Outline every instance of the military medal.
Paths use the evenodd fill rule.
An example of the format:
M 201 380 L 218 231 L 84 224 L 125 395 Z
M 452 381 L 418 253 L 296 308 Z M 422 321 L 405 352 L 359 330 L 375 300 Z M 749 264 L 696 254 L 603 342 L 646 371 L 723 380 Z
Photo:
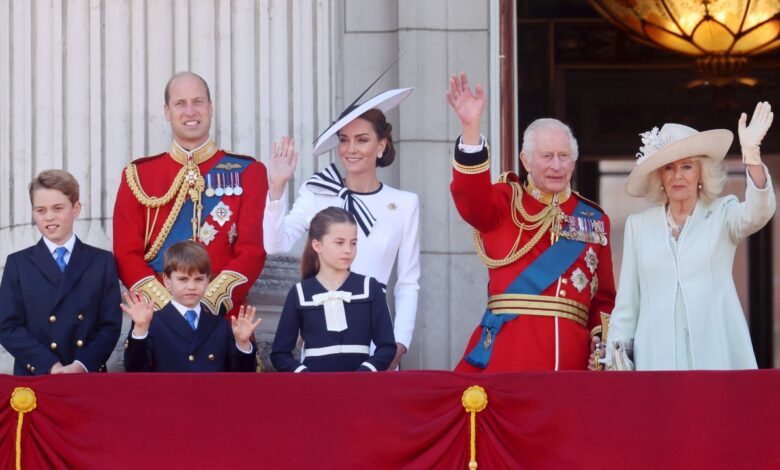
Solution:
M 224 194 L 227 196 L 232 196 L 234 193 L 234 189 L 232 180 L 233 172 L 225 174 L 224 180 L 225 184 Z
M 240 174 L 238 173 L 234 173 L 235 180 L 234 191 L 234 195 L 239 196 L 243 193 L 243 189 L 241 185 L 240 184 Z
M 215 195 L 218 197 L 222 197 L 225 193 L 225 192 L 222 186 L 222 177 L 221 179 L 222 174 L 221 173 L 217 173 L 216 178 L 217 182 L 217 186 L 215 190 Z
M 211 174 L 207 174 L 207 188 L 205 191 L 206 196 L 209 197 L 214 197 L 215 195 L 215 191 L 212 185 L 212 181 Z

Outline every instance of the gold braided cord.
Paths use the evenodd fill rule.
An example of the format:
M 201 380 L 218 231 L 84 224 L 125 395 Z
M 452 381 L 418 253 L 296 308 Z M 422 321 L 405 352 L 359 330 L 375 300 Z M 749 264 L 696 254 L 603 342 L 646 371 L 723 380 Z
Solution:
M 126 168 L 125 173 L 127 182 L 133 194 L 140 203 L 146 207 L 155 208 L 161 207 L 168 204 L 172 200 L 179 190 L 184 180 L 187 167 L 183 166 L 174 179 L 172 185 L 164 195 L 160 197 L 156 197 L 148 196 L 141 187 L 137 171 L 136 165 L 130 163 Z
M 189 191 L 186 185 L 181 185 L 180 190 L 173 206 L 161 229 L 152 245 L 144 256 L 144 260 L 148 262 L 153 259 L 158 253 L 168 236 L 183 206 Z
M 205 182 L 200 173 L 198 166 L 192 161 L 187 161 L 178 172 L 167 192 L 161 197 L 148 196 L 141 186 L 136 165 L 132 164 L 127 166 L 125 172 L 127 183 L 133 194 L 140 203 L 147 208 L 147 218 L 144 246 L 148 245 L 159 214 L 159 208 L 170 203 L 175 198 L 175 202 L 160 231 L 149 249 L 144 256 L 145 261 L 151 261 L 158 253 L 168 236 L 188 196 L 193 200 L 192 233 L 193 240 L 197 237 L 202 208 L 201 194 L 205 187 Z M 152 208 L 156 209 L 154 220 L 149 224 L 150 212 Z
M 511 214 L 513 222 L 519 229 L 517 238 L 509 252 L 504 258 L 496 259 L 487 255 L 479 231 L 473 229 L 473 241 L 477 254 L 487 267 L 493 269 L 510 265 L 525 255 L 534 248 L 544 234 L 550 229 L 557 230 L 559 219 L 564 215 L 558 205 L 548 205 L 538 213 L 533 215 L 529 214 L 522 205 L 522 199 L 524 191 L 519 183 L 511 183 L 512 191 Z M 524 245 L 518 249 L 523 230 L 537 230 L 532 238 Z M 514 209 L 518 211 L 523 220 L 519 220 Z

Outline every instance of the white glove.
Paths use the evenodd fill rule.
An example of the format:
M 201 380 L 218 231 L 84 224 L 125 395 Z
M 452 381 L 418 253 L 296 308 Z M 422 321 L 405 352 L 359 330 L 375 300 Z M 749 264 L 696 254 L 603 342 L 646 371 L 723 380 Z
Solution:
M 747 115 L 743 112 L 738 123 L 738 132 L 743 158 L 743 163 L 750 165 L 761 165 L 760 150 L 760 145 L 773 120 L 773 114 L 771 110 L 771 105 L 767 102 L 758 102 L 751 118 L 750 124 L 746 126 Z

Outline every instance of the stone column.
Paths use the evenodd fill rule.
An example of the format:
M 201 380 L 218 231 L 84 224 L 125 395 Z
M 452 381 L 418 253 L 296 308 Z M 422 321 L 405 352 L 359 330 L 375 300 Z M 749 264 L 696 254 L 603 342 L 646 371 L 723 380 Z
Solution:
M 190 70 L 202 75 L 210 85 L 215 111 L 212 133 L 220 147 L 267 161 L 272 139 L 294 134 L 304 146 L 313 140 L 318 129 L 330 122 L 332 89 L 331 69 L 335 32 L 332 27 L 335 8 L 330 1 L 246 0 L 219 1 L 147 0 L 51 0 L 31 2 L 24 0 L 0 0 L 0 207 L 0 270 L 8 254 L 35 243 L 40 236 L 32 224 L 27 186 L 32 177 L 45 168 L 63 168 L 75 174 L 81 185 L 82 214 L 74 229 L 84 242 L 111 249 L 113 206 L 123 166 L 135 158 L 166 151 L 171 141 L 170 128 L 163 115 L 163 89 L 167 80 L 175 71 Z M 304 152 L 297 174 L 311 174 L 316 165 Z M 0 352 L 0 372 L 10 372 L 10 357 Z M 251 297 L 260 304 L 266 304 L 261 290 Z

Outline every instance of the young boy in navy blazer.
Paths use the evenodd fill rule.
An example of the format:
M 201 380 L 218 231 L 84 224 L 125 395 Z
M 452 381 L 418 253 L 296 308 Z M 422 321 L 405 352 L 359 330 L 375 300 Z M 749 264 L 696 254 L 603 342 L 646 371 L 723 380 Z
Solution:
M 115 261 L 111 253 L 83 243 L 73 233 L 73 225 L 80 212 L 79 184 L 71 174 L 63 170 L 44 170 L 28 185 L 34 221 L 43 238 L 37 244 L 8 256 L 0 285 L 0 344 L 15 358 L 14 375 L 32 375 L 105 371 L 105 365 L 119 338 L 121 326 L 120 291 Z
M 240 307 L 238 315 L 230 318 L 230 324 L 210 311 L 201 301 L 209 284 L 211 272 L 209 254 L 198 242 L 188 240 L 172 244 L 164 254 L 164 284 L 172 296 L 172 301 L 155 313 L 153 305 L 140 292 L 124 293 L 125 303 L 120 308 L 133 319 L 133 326 L 125 346 L 125 367 L 127 371 L 190 372 L 253 372 L 256 367 L 253 343 L 250 339 L 260 320 L 255 321 L 255 307 Z

